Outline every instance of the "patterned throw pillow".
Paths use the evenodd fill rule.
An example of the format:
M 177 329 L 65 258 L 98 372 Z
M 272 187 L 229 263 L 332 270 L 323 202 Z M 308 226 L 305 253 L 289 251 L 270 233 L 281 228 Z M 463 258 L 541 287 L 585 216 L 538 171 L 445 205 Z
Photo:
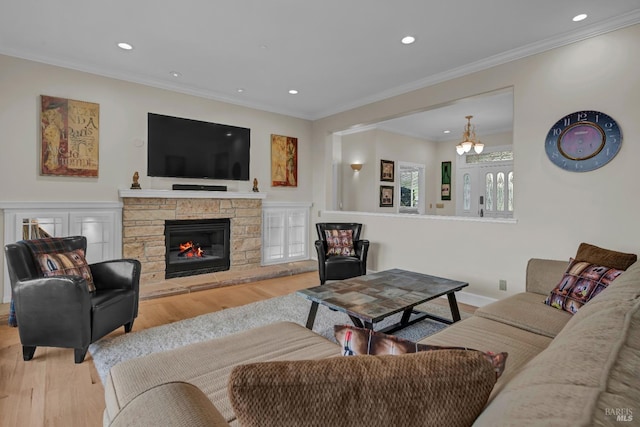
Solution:
M 551 292 L 544 302 L 546 305 L 563 310 L 573 314 L 581 307 L 593 298 L 603 290 L 624 271 L 617 269 L 594 264 L 587 262 L 570 259 L 570 263 L 561 281 Z
M 83 277 L 86 281 L 89 292 L 94 292 L 96 289 L 91 273 L 90 269 L 85 259 L 84 250 L 78 249 L 70 252 L 54 253 L 43 253 L 36 256 L 39 265 L 45 277 L 68 275 L 77 275 Z
M 334 331 L 335 337 L 342 350 L 342 355 L 346 356 L 359 355 L 393 355 L 413 353 L 424 351 L 445 350 L 460 350 L 475 351 L 483 354 L 486 359 L 491 363 L 496 373 L 496 379 L 500 376 L 504 370 L 508 353 L 504 352 L 499 353 L 485 352 L 464 347 L 449 347 L 415 343 L 395 336 L 386 334 L 368 329 L 355 327 L 350 325 L 334 325 Z
M 329 256 L 337 255 L 348 256 L 356 256 L 353 243 L 353 234 L 352 230 L 325 230 L 325 233 L 328 247 L 326 255 Z

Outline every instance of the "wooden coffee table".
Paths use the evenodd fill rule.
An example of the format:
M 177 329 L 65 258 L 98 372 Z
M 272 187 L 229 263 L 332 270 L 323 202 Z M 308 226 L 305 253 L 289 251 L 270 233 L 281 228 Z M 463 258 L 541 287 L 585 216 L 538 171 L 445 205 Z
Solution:
M 396 313 L 403 312 L 400 322 L 382 329 L 381 332 L 390 333 L 401 329 L 427 318 L 448 324 L 461 320 L 455 293 L 468 285 L 468 283 L 399 269 L 392 269 L 376 273 L 333 282 L 307 289 L 297 291 L 298 294 L 312 301 L 306 325 L 307 329 L 312 329 L 319 304 L 347 314 L 356 326 L 374 329 L 374 324 Z M 421 311 L 415 310 L 416 306 L 444 295 L 447 296 L 452 316 L 452 320 Z

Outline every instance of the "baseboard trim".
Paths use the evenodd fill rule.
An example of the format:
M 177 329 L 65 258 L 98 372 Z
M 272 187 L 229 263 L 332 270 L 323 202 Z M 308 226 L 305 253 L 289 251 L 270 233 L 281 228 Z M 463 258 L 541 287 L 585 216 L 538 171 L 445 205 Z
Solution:
M 456 298 L 459 303 L 461 303 L 477 307 L 482 307 L 489 304 L 497 301 L 497 299 L 475 294 L 470 293 L 462 291 L 456 293 Z

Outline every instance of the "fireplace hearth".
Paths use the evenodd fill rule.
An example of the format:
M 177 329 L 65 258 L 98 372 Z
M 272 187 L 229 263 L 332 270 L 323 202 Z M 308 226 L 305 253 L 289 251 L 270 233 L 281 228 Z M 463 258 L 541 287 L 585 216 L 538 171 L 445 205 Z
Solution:
M 230 218 L 216 219 L 165 220 L 165 261 L 166 265 L 165 274 L 165 279 L 229 270 L 230 266 Z

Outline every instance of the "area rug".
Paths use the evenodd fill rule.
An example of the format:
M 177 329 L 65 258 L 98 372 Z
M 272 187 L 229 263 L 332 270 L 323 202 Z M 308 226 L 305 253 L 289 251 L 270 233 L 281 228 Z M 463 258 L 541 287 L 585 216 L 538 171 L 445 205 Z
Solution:
M 112 366 L 122 361 L 227 335 L 259 326 L 282 321 L 291 321 L 305 326 L 311 302 L 295 294 L 273 298 L 238 307 L 231 308 L 144 330 L 114 337 L 106 337 L 90 345 L 89 350 L 100 377 L 104 384 L 107 373 Z M 323 306 L 319 306 L 313 330 L 318 333 L 334 341 L 332 328 L 337 324 L 353 324 L 346 314 L 331 310 Z M 432 334 L 447 326 L 441 323 L 426 319 L 395 333 L 394 335 L 415 341 Z M 452 318 L 448 307 L 427 302 L 419 307 L 423 310 L 442 317 Z M 379 329 L 399 321 L 401 312 L 376 324 L 375 328 Z

